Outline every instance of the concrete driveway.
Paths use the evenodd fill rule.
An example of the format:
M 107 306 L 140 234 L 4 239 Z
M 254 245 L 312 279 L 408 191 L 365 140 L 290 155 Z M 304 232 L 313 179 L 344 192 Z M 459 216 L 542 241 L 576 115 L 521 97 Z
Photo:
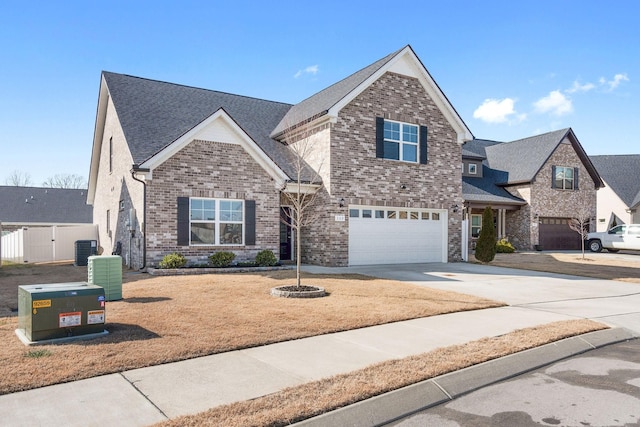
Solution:
M 504 302 L 511 306 L 572 316 L 578 318 L 589 318 L 614 326 L 620 326 L 640 333 L 640 285 L 631 283 L 525 270 L 520 270 L 469 263 L 429 263 L 422 264 L 363 266 L 343 268 L 304 267 L 306 271 L 318 273 L 355 273 L 413 283 L 418 285 L 475 295 Z M 603 254 L 605 255 L 620 256 L 616 254 Z

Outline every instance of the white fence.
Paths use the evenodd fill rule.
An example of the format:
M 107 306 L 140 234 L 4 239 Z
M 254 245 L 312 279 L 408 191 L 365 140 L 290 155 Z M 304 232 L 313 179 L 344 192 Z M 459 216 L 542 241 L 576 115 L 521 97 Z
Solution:
M 32 263 L 73 260 L 75 256 L 75 242 L 79 240 L 98 240 L 97 225 L 84 225 L 80 226 L 27 227 L 17 230 L 2 237 L 0 248 L 0 258 L 4 261 L 9 261 L 17 263 Z

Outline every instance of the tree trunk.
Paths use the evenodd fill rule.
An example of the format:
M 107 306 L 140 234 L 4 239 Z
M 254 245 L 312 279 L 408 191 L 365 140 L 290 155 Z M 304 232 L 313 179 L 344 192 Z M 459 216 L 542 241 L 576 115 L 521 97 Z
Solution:
M 300 227 L 296 227 L 296 286 L 299 288 L 301 284 L 301 238 Z

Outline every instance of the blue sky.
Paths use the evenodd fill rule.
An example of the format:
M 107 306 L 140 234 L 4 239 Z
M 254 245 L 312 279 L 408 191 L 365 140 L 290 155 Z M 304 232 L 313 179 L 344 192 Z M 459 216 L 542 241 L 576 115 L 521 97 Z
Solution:
M 0 185 L 15 170 L 30 174 L 34 186 L 57 174 L 88 175 L 101 70 L 104 70 L 294 104 L 409 43 L 476 137 L 505 142 L 571 126 L 588 154 L 640 154 L 640 137 L 634 127 L 640 116 L 640 25 L 640 2 L 628 0 L 606 2 L 562 0 L 512 1 L 342 1 L 189 1 L 22 1 L 6 0 L 0 3 Z

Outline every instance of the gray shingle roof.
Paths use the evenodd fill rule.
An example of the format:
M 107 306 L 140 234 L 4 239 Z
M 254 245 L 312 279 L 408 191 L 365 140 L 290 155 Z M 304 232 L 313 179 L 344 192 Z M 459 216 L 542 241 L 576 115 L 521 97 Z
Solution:
M 483 159 L 483 178 L 463 177 L 463 194 L 466 200 L 473 201 L 496 201 L 511 197 L 501 186 L 511 184 L 531 182 L 561 142 L 568 137 L 597 187 L 602 185 L 601 179 L 593 165 L 582 149 L 571 129 L 567 128 L 531 137 L 509 142 L 503 142 L 475 139 L 464 144 L 462 152 L 463 158 Z
M 221 108 L 228 114 L 287 175 L 293 176 L 290 160 L 291 153 L 283 144 L 270 138 L 269 133 L 280 121 L 292 105 L 153 80 L 108 72 L 102 72 L 114 104 L 135 164 L 141 164 L 178 139 Z
M 81 189 L 65 189 L 32 187 L 0 186 L 0 222 L 11 222 L 24 224 L 29 223 L 50 223 L 54 224 L 75 223 L 86 223 L 91 224 L 93 220 L 93 207 L 86 204 L 87 196 L 87 190 Z
M 592 162 L 605 182 L 620 198 L 628 207 L 632 208 L 640 203 L 640 155 L 601 155 L 599 156 L 589 156 Z
M 463 196 L 466 202 L 496 203 L 497 204 L 516 204 L 523 205 L 527 203 L 524 200 L 513 195 L 497 184 L 506 180 L 506 173 L 501 171 L 493 170 L 483 164 L 483 174 L 482 178 L 472 177 L 463 177 L 462 188 Z
M 538 172 L 562 140 L 570 130 L 569 128 L 543 134 L 510 142 L 492 145 L 485 148 L 488 166 L 492 169 L 508 172 L 506 183 L 513 183 L 528 182 L 532 181 Z
M 497 141 L 477 139 L 472 140 L 467 142 L 462 145 L 462 157 L 465 158 L 486 159 L 486 147 L 502 143 Z
M 272 135 L 277 135 L 294 125 L 319 116 L 326 114 L 329 109 L 335 105 L 381 68 L 394 57 L 405 48 L 392 53 L 336 83 L 319 92 L 295 105 L 291 108 L 273 131 Z

